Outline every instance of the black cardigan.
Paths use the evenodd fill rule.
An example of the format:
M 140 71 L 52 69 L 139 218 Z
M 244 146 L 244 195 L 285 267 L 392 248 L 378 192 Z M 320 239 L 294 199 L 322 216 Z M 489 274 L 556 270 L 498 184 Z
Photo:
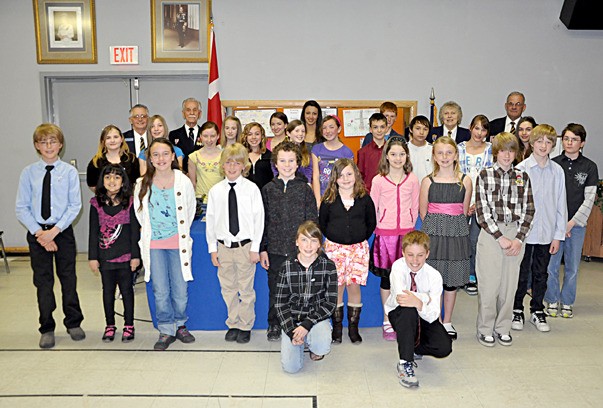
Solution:
M 371 198 L 368 194 L 354 200 L 354 205 L 348 210 L 346 210 L 339 194 L 333 203 L 322 202 L 320 207 L 319 216 L 319 222 L 322 232 L 328 240 L 339 244 L 348 245 L 359 243 L 369 238 L 375 230 L 377 224 L 375 207 Z

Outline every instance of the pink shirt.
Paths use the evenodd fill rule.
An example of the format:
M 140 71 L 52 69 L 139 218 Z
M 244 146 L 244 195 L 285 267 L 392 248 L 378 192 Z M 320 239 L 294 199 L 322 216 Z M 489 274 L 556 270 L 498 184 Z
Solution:
M 420 188 L 418 179 L 415 174 L 410 172 L 398 186 L 387 176 L 378 175 L 373 178 L 370 195 L 375 205 L 377 216 L 377 227 L 374 234 L 381 235 L 402 235 L 410 229 L 414 229 L 418 217 L 419 203 L 419 194 Z

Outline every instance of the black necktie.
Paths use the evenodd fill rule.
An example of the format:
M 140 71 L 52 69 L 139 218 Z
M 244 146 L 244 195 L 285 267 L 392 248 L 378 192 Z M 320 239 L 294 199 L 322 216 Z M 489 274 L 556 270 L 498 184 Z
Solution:
M 513 121 L 511 122 L 510 123 L 511 127 L 510 129 L 510 133 L 514 134 L 516 133 L 515 122 Z
M 417 291 L 417 287 L 415 279 L 416 273 L 412 272 L 410 272 L 411 282 L 410 287 L 410 291 L 416 293 Z M 418 319 L 417 332 L 415 338 L 415 347 L 417 347 L 420 343 L 420 335 L 421 329 L 420 318 Z
M 193 143 L 195 142 L 194 134 L 194 130 L 191 126 L 191 128 L 189 128 L 189 135 L 190 139 L 194 142 Z
M 238 211 L 236 193 L 234 189 L 235 183 L 228 183 L 231 188 L 229 192 L 228 206 L 229 212 L 229 230 L 232 235 L 235 236 L 238 234 L 239 230 Z
M 50 218 L 51 214 L 51 171 L 54 167 L 54 165 L 48 165 L 44 168 L 46 169 L 46 173 L 43 180 L 42 199 L 41 214 L 43 219 L 46 220 Z

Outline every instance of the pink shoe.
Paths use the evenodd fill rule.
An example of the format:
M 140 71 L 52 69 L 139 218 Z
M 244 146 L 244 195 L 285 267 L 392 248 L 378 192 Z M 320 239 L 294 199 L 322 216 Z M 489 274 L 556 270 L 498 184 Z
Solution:
M 389 322 L 383 324 L 383 339 L 387 341 L 396 341 L 397 337 L 397 336 L 393 328 Z

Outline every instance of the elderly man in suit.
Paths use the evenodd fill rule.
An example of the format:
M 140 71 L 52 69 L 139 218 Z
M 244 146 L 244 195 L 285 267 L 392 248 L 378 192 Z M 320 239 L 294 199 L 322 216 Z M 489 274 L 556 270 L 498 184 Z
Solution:
M 146 148 L 148 144 L 147 135 L 147 128 L 149 112 L 147 106 L 140 104 L 136 104 L 129 111 L 130 115 L 129 119 L 132 129 L 123 133 L 124 137 L 130 151 L 137 157 L 139 156 L 140 152 Z
M 197 123 L 202 114 L 201 103 L 196 99 L 191 97 L 184 100 L 182 104 L 182 113 L 185 123 L 183 126 L 169 133 L 169 140 L 183 151 L 184 155 L 183 166 L 185 172 L 188 167 L 188 155 L 200 148 L 200 143 L 197 143 L 200 135 L 200 127 Z
M 521 92 L 513 91 L 508 96 L 505 105 L 507 116 L 495 119 L 490 122 L 490 134 L 489 138 L 494 136 L 504 131 L 511 133 L 516 134 L 516 129 L 518 125 L 518 122 L 526 108 L 525 97 Z

